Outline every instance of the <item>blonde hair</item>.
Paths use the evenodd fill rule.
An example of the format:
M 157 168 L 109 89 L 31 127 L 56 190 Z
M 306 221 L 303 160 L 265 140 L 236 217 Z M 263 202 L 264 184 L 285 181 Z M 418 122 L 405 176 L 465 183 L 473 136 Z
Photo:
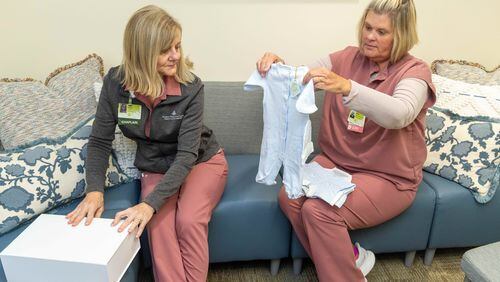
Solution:
M 384 14 L 390 17 L 394 34 L 394 38 L 389 61 L 393 64 L 406 55 L 413 46 L 418 43 L 417 24 L 417 18 L 415 5 L 413 0 L 372 0 L 364 12 L 358 25 L 358 42 L 361 47 L 362 41 L 362 35 L 366 17 L 369 11 L 371 11 L 377 14 Z
M 129 89 L 154 98 L 161 96 L 164 86 L 162 75 L 157 71 L 157 60 L 162 51 L 170 47 L 173 43 L 174 39 L 182 34 L 182 30 L 181 25 L 164 10 L 154 5 L 148 5 L 138 10 L 132 15 L 127 24 L 125 29 L 123 43 L 123 58 L 119 70 L 119 74 L 122 78 L 122 84 Z M 178 63 L 175 78 L 178 82 L 184 84 L 192 82 L 195 76 L 190 71 L 193 65 L 183 54 L 182 48 L 180 48 L 180 59 Z

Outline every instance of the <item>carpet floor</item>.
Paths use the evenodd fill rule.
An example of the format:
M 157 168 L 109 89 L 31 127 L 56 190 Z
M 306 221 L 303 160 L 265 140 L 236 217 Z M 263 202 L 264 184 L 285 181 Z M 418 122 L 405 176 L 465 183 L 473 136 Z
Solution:
M 374 267 L 367 277 L 367 281 L 463 281 L 464 275 L 460 268 L 460 261 L 463 253 L 469 249 L 437 249 L 432 266 L 425 266 L 423 263 L 424 252 L 417 252 L 413 266 L 409 268 L 404 266 L 404 254 L 400 253 L 382 254 L 376 255 L 376 263 Z M 269 261 L 232 262 L 228 263 L 219 263 L 211 264 L 208 276 L 208 282 L 244 282 L 249 281 L 256 282 L 279 281 L 318 281 L 313 264 L 309 259 L 304 260 L 303 269 L 300 275 L 293 275 L 292 259 L 284 259 L 281 263 L 280 270 L 276 276 L 271 276 L 269 269 Z M 146 282 L 153 281 L 153 276 L 151 270 L 147 269 L 141 275 L 141 281 Z

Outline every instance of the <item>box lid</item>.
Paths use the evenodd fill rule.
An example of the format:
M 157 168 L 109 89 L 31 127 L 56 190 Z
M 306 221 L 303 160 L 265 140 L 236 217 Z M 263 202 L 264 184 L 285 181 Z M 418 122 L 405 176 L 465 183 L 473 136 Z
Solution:
M 3 256 L 10 256 L 25 257 L 54 260 L 106 265 L 110 260 L 124 239 L 128 236 L 134 236 L 134 234 L 128 234 L 127 230 L 120 233 L 117 230 L 119 226 L 111 227 L 112 219 L 95 218 L 91 225 L 85 226 L 84 220 L 76 227 L 69 225 L 64 215 L 58 215 L 42 214 L 12 242 L 4 250 L 1 254 Z

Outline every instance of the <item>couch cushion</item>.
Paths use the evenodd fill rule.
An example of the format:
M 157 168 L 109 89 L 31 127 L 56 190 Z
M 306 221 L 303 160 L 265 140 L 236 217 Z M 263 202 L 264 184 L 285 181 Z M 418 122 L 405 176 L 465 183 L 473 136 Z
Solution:
M 262 137 L 262 128 L 263 124 L 262 111 L 262 91 L 249 93 L 243 91 L 243 82 L 206 82 L 204 87 L 205 95 L 204 122 L 207 126 L 213 130 L 217 139 L 227 154 L 246 154 L 244 153 L 257 154 L 260 152 L 260 148 Z
M 0 138 L 5 149 L 12 149 L 42 138 L 57 138 L 65 135 L 74 127 L 95 113 L 96 105 L 94 95 L 93 82 L 102 81 L 103 63 L 99 56 L 93 54 L 81 61 L 61 68 L 53 72 L 44 83 L 32 79 L 18 80 L 4 79 L 0 80 L 0 128 Z
M 500 66 L 495 67 L 491 70 L 487 70 L 483 65 L 477 63 L 469 62 L 462 60 L 436 60 L 432 62 L 431 67 L 433 73 L 453 79 L 458 80 L 464 81 L 470 83 L 474 83 L 486 85 L 500 85 Z
M 215 209 L 209 225 L 209 238 L 210 262 L 216 262 L 263 259 L 277 259 L 289 256 L 290 230 L 290 225 L 287 219 L 281 211 L 277 199 L 282 179 L 277 179 L 277 185 L 267 186 L 255 182 L 259 159 L 259 155 L 226 155 L 229 167 L 229 173 L 224 193 L 219 203 Z
M 500 119 L 485 117 L 463 117 L 445 110 L 430 107 L 426 119 L 426 142 L 428 153 L 424 166 L 425 171 L 436 174 L 453 181 L 473 191 L 474 197 L 478 202 L 485 203 L 491 200 L 499 184 L 500 178 Z
M 435 192 L 423 181 L 420 185 L 413 203 L 409 208 L 400 215 L 380 225 L 374 227 L 363 229 L 350 231 L 351 239 L 354 242 L 359 242 L 365 248 L 373 251 L 376 253 L 399 252 L 422 250 L 426 248 L 434 211 L 435 199 Z M 307 257 L 306 253 L 294 232 L 292 240 L 291 253 L 292 258 L 300 258 Z
M 429 248 L 442 248 L 476 246 L 498 241 L 500 237 L 500 221 L 498 217 L 500 209 L 500 196 L 496 195 L 487 204 L 481 204 L 475 201 L 471 195 L 470 191 L 461 187 L 456 183 L 448 180 L 439 176 L 424 172 L 424 181 L 436 192 L 436 208 L 429 240 Z
M 115 213 L 132 206 L 138 203 L 140 192 L 140 185 L 139 181 L 134 181 L 129 183 L 120 185 L 106 190 L 104 195 L 105 201 L 105 210 L 102 216 L 104 218 L 114 218 Z M 0 236 L 0 252 L 8 246 L 18 235 L 24 231 L 35 218 L 21 225 L 17 228 Z M 64 215 L 72 211 L 80 203 L 83 198 L 74 200 L 67 204 L 48 211 L 48 213 Z M 137 281 L 137 278 L 139 270 L 139 261 L 137 256 L 122 279 L 122 281 Z M 2 265 L 0 263 L 0 282 L 5 282 L 6 280 Z
M 80 196 L 84 193 L 86 185 L 85 180 L 85 163 L 88 140 L 91 130 L 93 118 L 85 123 L 76 127 L 73 131 L 63 138 L 55 140 L 41 140 L 37 144 L 25 149 L 19 149 L 0 152 L 0 234 L 4 233 L 36 215 Z M 117 166 L 113 158 L 110 158 L 109 167 L 106 173 L 106 187 L 117 185 L 128 180 L 127 176 L 123 174 Z

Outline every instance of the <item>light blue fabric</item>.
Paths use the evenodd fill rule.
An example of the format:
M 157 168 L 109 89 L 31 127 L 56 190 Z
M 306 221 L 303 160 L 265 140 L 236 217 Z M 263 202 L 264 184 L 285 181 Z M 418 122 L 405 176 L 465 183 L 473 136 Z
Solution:
M 305 85 L 302 84 L 303 78 L 309 70 L 307 67 L 294 67 L 281 64 L 273 64 L 264 79 L 256 70 L 245 84 L 244 89 L 250 91 L 258 87 L 262 87 L 264 91 L 263 104 L 263 115 L 264 125 L 259 166 L 256 181 L 267 185 L 273 185 L 283 163 L 284 168 L 283 173 L 283 180 L 288 196 L 293 199 L 304 195 L 302 188 L 301 168 L 308 156 L 313 150 L 313 144 L 311 140 L 311 123 L 308 115 L 317 111 L 314 95 L 314 86 L 312 81 Z
M 325 201 L 332 206 L 342 207 L 347 198 L 348 194 L 352 192 L 356 186 L 355 184 L 351 182 L 353 176 L 337 168 L 330 169 L 324 168 L 316 162 L 313 161 L 303 166 L 303 189 L 307 197 L 312 198 L 319 198 Z

